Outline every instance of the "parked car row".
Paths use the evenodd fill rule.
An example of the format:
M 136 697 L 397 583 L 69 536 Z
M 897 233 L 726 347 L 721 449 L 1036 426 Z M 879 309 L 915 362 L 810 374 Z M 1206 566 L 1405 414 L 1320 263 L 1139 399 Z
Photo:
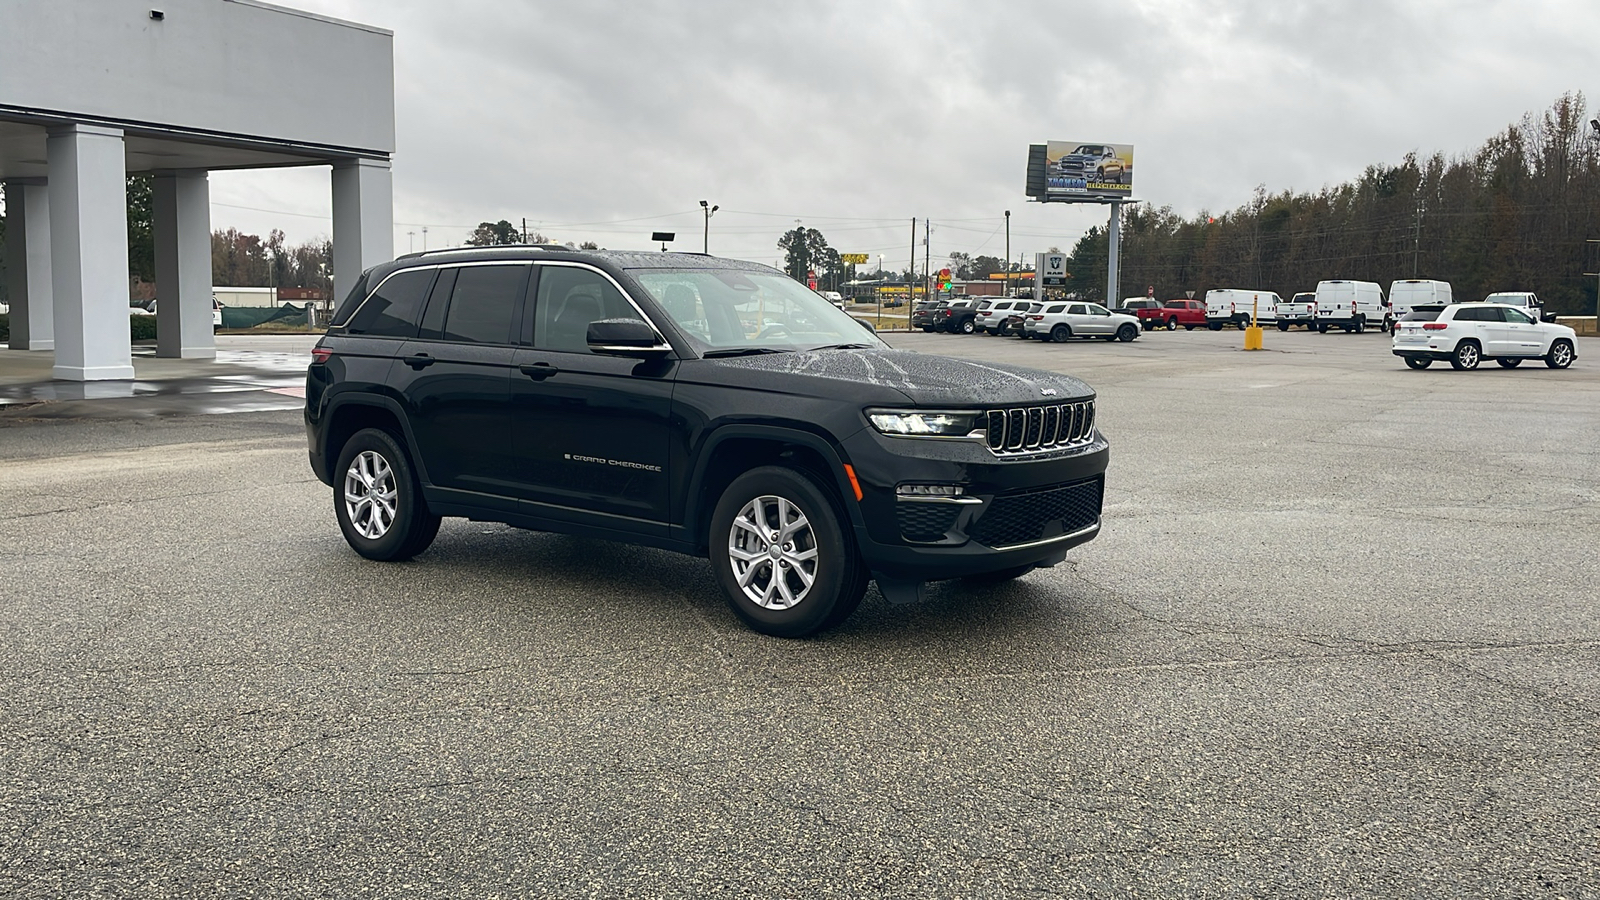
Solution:
M 1144 329 L 1206 326 L 1214 331 L 1230 326 L 1245 329 L 1253 321 L 1262 326 L 1275 325 L 1281 332 L 1297 326 L 1323 333 L 1333 330 L 1360 333 L 1373 328 L 1388 332 L 1413 309 L 1422 306 L 1444 307 L 1454 302 L 1449 282 L 1424 279 L 1405 279 L 1392 282 L 1387 298 L 1379 283 L 1336 279 L 1319 282 L 1315 291 L 1296 293 L 1287 301 L 1274 292 L 1261 290 L 1217 289 L 1206 292 L 1203 300 L 1181 299 L 1158 304 L 1149 300 L 1128 300 L 1123 309 L 1137 316 Z M 1555 317 L 1545 313 L 1537 295 L 1530 292 L 1501 292 L 1488 295 L 1485 302 L 1515 306 L 1536 320 L 1550 322 Z

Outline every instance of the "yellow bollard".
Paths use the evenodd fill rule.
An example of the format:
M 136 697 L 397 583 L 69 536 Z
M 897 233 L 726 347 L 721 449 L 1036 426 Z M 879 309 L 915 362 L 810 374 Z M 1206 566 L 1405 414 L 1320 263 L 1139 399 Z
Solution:
M 1252 311 L 1251 324 L 1245 329 L 1245 337 L 1244 350 L 1263 350 L 1263 330 L 1258 324 L 1258 311 L 1259 299 L 1257 296 L 1252 305 Z

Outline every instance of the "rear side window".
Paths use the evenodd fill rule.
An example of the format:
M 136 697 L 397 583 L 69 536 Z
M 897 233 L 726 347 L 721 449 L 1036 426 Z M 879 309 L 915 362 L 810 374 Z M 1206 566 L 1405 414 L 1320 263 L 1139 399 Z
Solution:
M 443 340 L 469 343 L 504 344 L 511 342 L 512 324 L 530 266 L 522 265 L 463 266 L 458 272 L 445 319 Z
M 396 273 L 382 283 L 379 287 L 358 309 L 347 324 L 347 333 L 354 335 L 384 336 L 410 338 L 417 334 L 418 320 L 435 275 L 435 269 L 424 269 Z
M 1065 307 L 1062 305 L 1052 305 L 1045 310 L 1046 313 L 1053 314 L 1061 313 Z M 1074 307 L 1074 311 L 1081 311 L 1080 307 Z

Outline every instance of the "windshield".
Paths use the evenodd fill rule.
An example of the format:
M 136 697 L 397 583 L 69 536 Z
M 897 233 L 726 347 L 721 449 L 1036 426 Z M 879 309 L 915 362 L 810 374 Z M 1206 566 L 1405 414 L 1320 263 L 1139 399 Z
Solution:
M 703 355 L 723 351 L 771 350 L 794 351 L 840 346 L 883 347 L 882 342 L 862 324 L 820 296 L 782 273 L 731 269 L 666 269 L 630 271 Z

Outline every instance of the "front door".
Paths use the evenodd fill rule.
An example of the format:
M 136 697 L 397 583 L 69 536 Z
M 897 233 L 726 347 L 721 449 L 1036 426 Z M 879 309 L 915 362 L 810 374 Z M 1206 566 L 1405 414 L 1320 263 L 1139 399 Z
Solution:
M 1501 310 L 1505 319 L 1505 337 L 1507 349 L 1504 351 L 1507 355 L 1532 357 L 1541 355 L 1542 347 L 1541 327 L 1527 314 L 1519 310 L 1506 308 Z
M 588 324 L 598 319 L 645 318 L 605 273 L 586 265 L 541 264 L 522 347 L 515 355 L 512 382 L 519 459 L 528 487 L 524 505 L 529 514 L 664 536 L 669 514 L 668 430 L 676 361 L 672 359 L 643 360 L 590 353 L 586 341 Z
M 1086 324 L 1083 333 L 1097 335 L 1107 335 L 1113 333 L 1111 314 L 1108 309 L 1097 304 L 1087 304 L 1085 320 Z

